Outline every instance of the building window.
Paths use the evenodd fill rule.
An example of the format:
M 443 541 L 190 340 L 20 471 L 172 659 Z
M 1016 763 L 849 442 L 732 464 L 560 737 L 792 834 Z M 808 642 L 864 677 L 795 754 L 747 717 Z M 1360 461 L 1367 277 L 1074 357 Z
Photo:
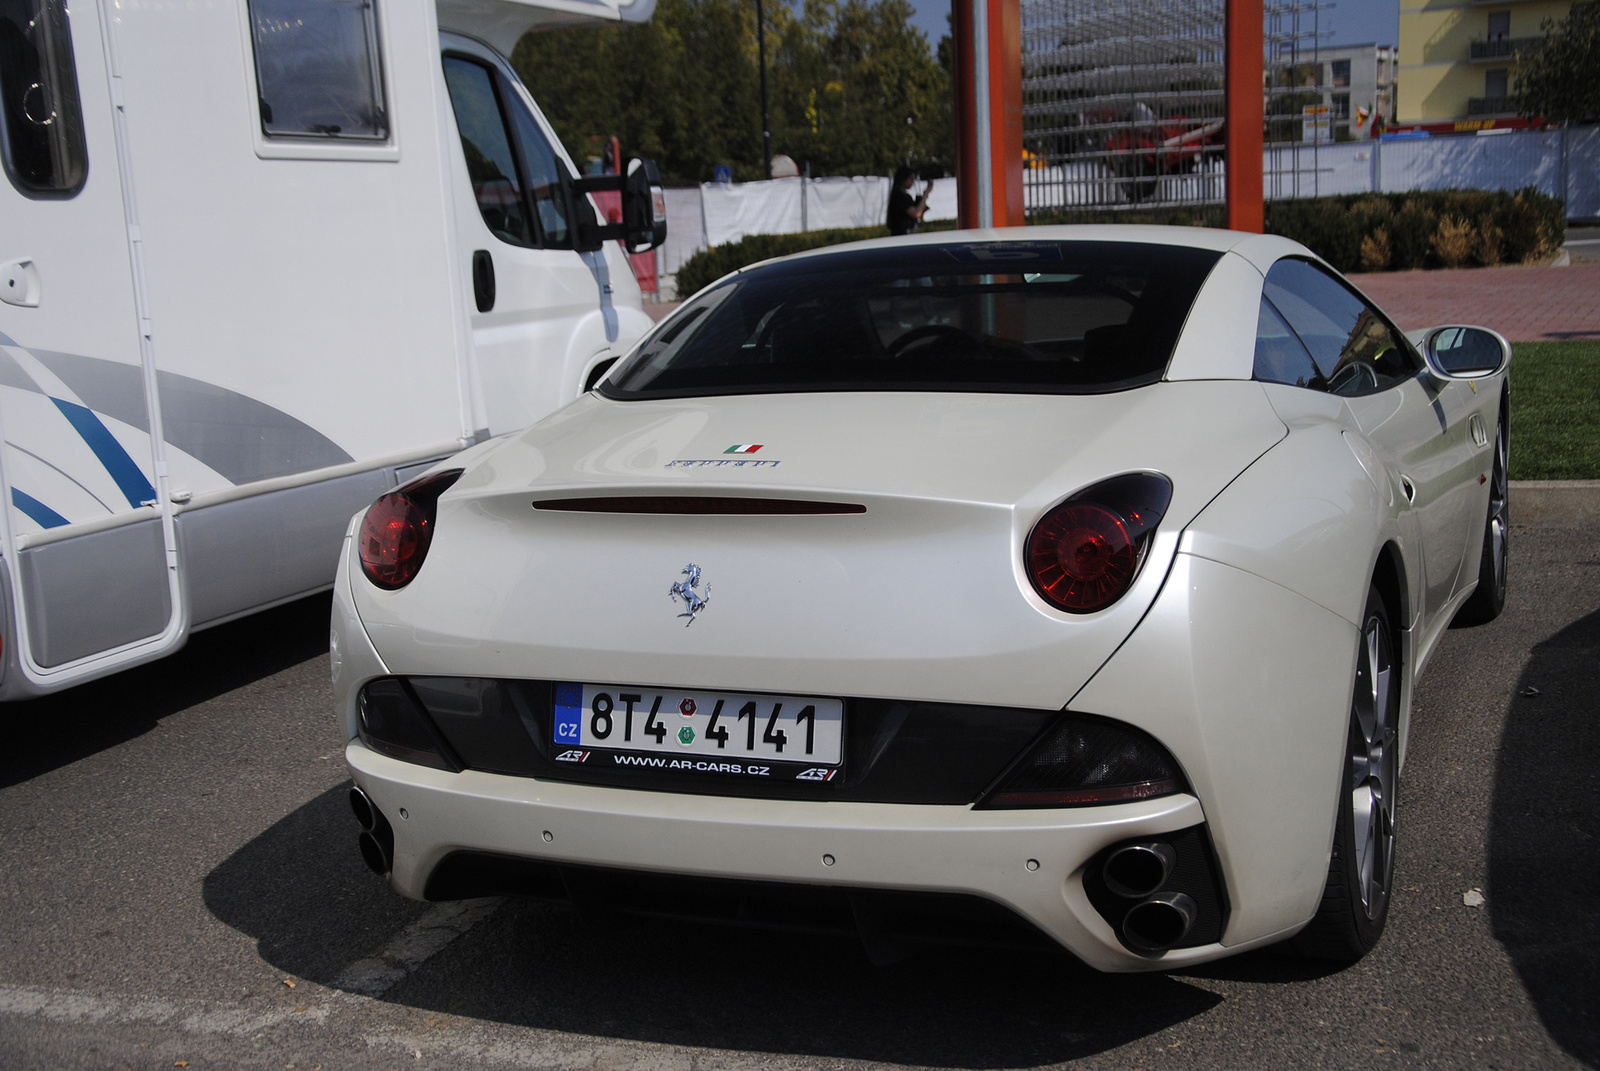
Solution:
M 1331 65 L 1332 78 L 1330 83 L 1336 87 L 1348 87 L 1351 83 L 1351 60 L 1334 60 Z
M 1494 41 L 1508 40 L 1510 34 L 1510 11 L 1500 11 L 1498 12 L 1490 12 L 1487 17 L 1488 21 L 1488 41 Z
M 1504 98 L 1508 96 L 1508 70 L 1504 68 L 1496 68 L 1485 71 L 1485 96 L 1489 98 Z
M 248 0 L 256 64 L 260 117 L 263 132 L 270 137 L 384 140 L 389 132 L 382 67 L 379 56 L 377 19 L 373 0 Z
M 71 196 L 83 187 L 87 171 L 87 155 L 66 3 L 61 0 L 26 0 L 0 4 L 0 151 L 6 172 L 14 185 L 27 196 Z
M 1350 116 L 1350 94 L 1333 94 L 1331 99 L 1332 115 L 1335 120 L 1348 120 Z

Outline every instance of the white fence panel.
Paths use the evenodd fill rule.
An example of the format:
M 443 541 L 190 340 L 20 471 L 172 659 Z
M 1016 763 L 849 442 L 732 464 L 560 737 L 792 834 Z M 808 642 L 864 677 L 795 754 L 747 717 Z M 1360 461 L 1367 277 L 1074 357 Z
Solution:
M 884 224 L 892 181 L 884 176 L 818 179 L 805 182 L 806 211 L 803 230 L 815 230 L 862 227 Z M 793 230 L 798 231 L 803 228 L 797 225 Z
M 748 183 L 707 183 L 700 186 L 705 235 L 709 245 L 714 246 L 736 241 L 749 234 L 774 234 L 798 232 L 801 228 L 801 178 L 786 178 Z
M 1600 216 L 1600 125 L 1567 130 L 1567 217 L 1592 219 Z
M 1382 192 L 1406 192 L 1414 190 L 1465 189 L 1514 190 L 1532 185 L 1551 195 L 1560 195 L 1561 155 L 1561 132 L 1516 131 L 1503 134 L 1387 140 L 1380 142 Z

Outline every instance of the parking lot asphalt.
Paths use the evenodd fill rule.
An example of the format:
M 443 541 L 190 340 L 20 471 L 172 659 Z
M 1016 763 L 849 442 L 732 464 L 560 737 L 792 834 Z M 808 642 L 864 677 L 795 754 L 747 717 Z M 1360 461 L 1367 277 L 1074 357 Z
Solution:
M 8 737 L 0 761 L 0 1066 L 8 1068 L 298 1068 L 438 1067 L 826 1069 L 902 1066 L 962 1068 L 1600 1067 L 1600 734 L 1595 721 L 1600 656 L 1600 536 L 1591 526 L 1516 527 L 1508 612 L 1491 626 L 1448 633 L 1420 686 L 1400 802 L 1399 888 L 1384 941 L 1361 963 L 1343 969 L 1263 951 L 1176 974 L 1100 976 L 1061 955 L 935 949 L 878 969 L 852 940 L 586 918 L 560 908 L 516 900 L 430 906 L 397 898 L 359 862 L 327 677 L 325 598 L 310 599 L 198 635 L 176 657 L 53 697 L 0 709 Z

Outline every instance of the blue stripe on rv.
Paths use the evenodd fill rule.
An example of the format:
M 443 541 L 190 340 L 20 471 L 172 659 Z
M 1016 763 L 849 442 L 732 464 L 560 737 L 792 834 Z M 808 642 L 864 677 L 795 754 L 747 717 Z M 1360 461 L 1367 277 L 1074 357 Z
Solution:
M 94 413 L 86 407 L 51 396 L 54 403 L 95 454 L 116 483 L 131 507 L 137 507 L 156 499 L 155 490 L 133 459 Z
M 11 493 L 14 506 L 41 527 L 48 528 L 60 527 L 68 524 L 67 519 L 23 491 L 13 488 Z

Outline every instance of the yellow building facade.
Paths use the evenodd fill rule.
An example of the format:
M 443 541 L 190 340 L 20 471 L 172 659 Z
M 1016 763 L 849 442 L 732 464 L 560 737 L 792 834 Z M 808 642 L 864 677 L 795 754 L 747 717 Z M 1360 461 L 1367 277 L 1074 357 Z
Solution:
M 1514 94 L 1519 56 L 1540 47 L 1544 38 L 1543 21 L 1565 19 L 1573 5 L 1569 0 L 1401 0 L 1399 12 L 1399 68 L 1397 122 L 1406 123 L 1485 119 L 1516 115 Z

